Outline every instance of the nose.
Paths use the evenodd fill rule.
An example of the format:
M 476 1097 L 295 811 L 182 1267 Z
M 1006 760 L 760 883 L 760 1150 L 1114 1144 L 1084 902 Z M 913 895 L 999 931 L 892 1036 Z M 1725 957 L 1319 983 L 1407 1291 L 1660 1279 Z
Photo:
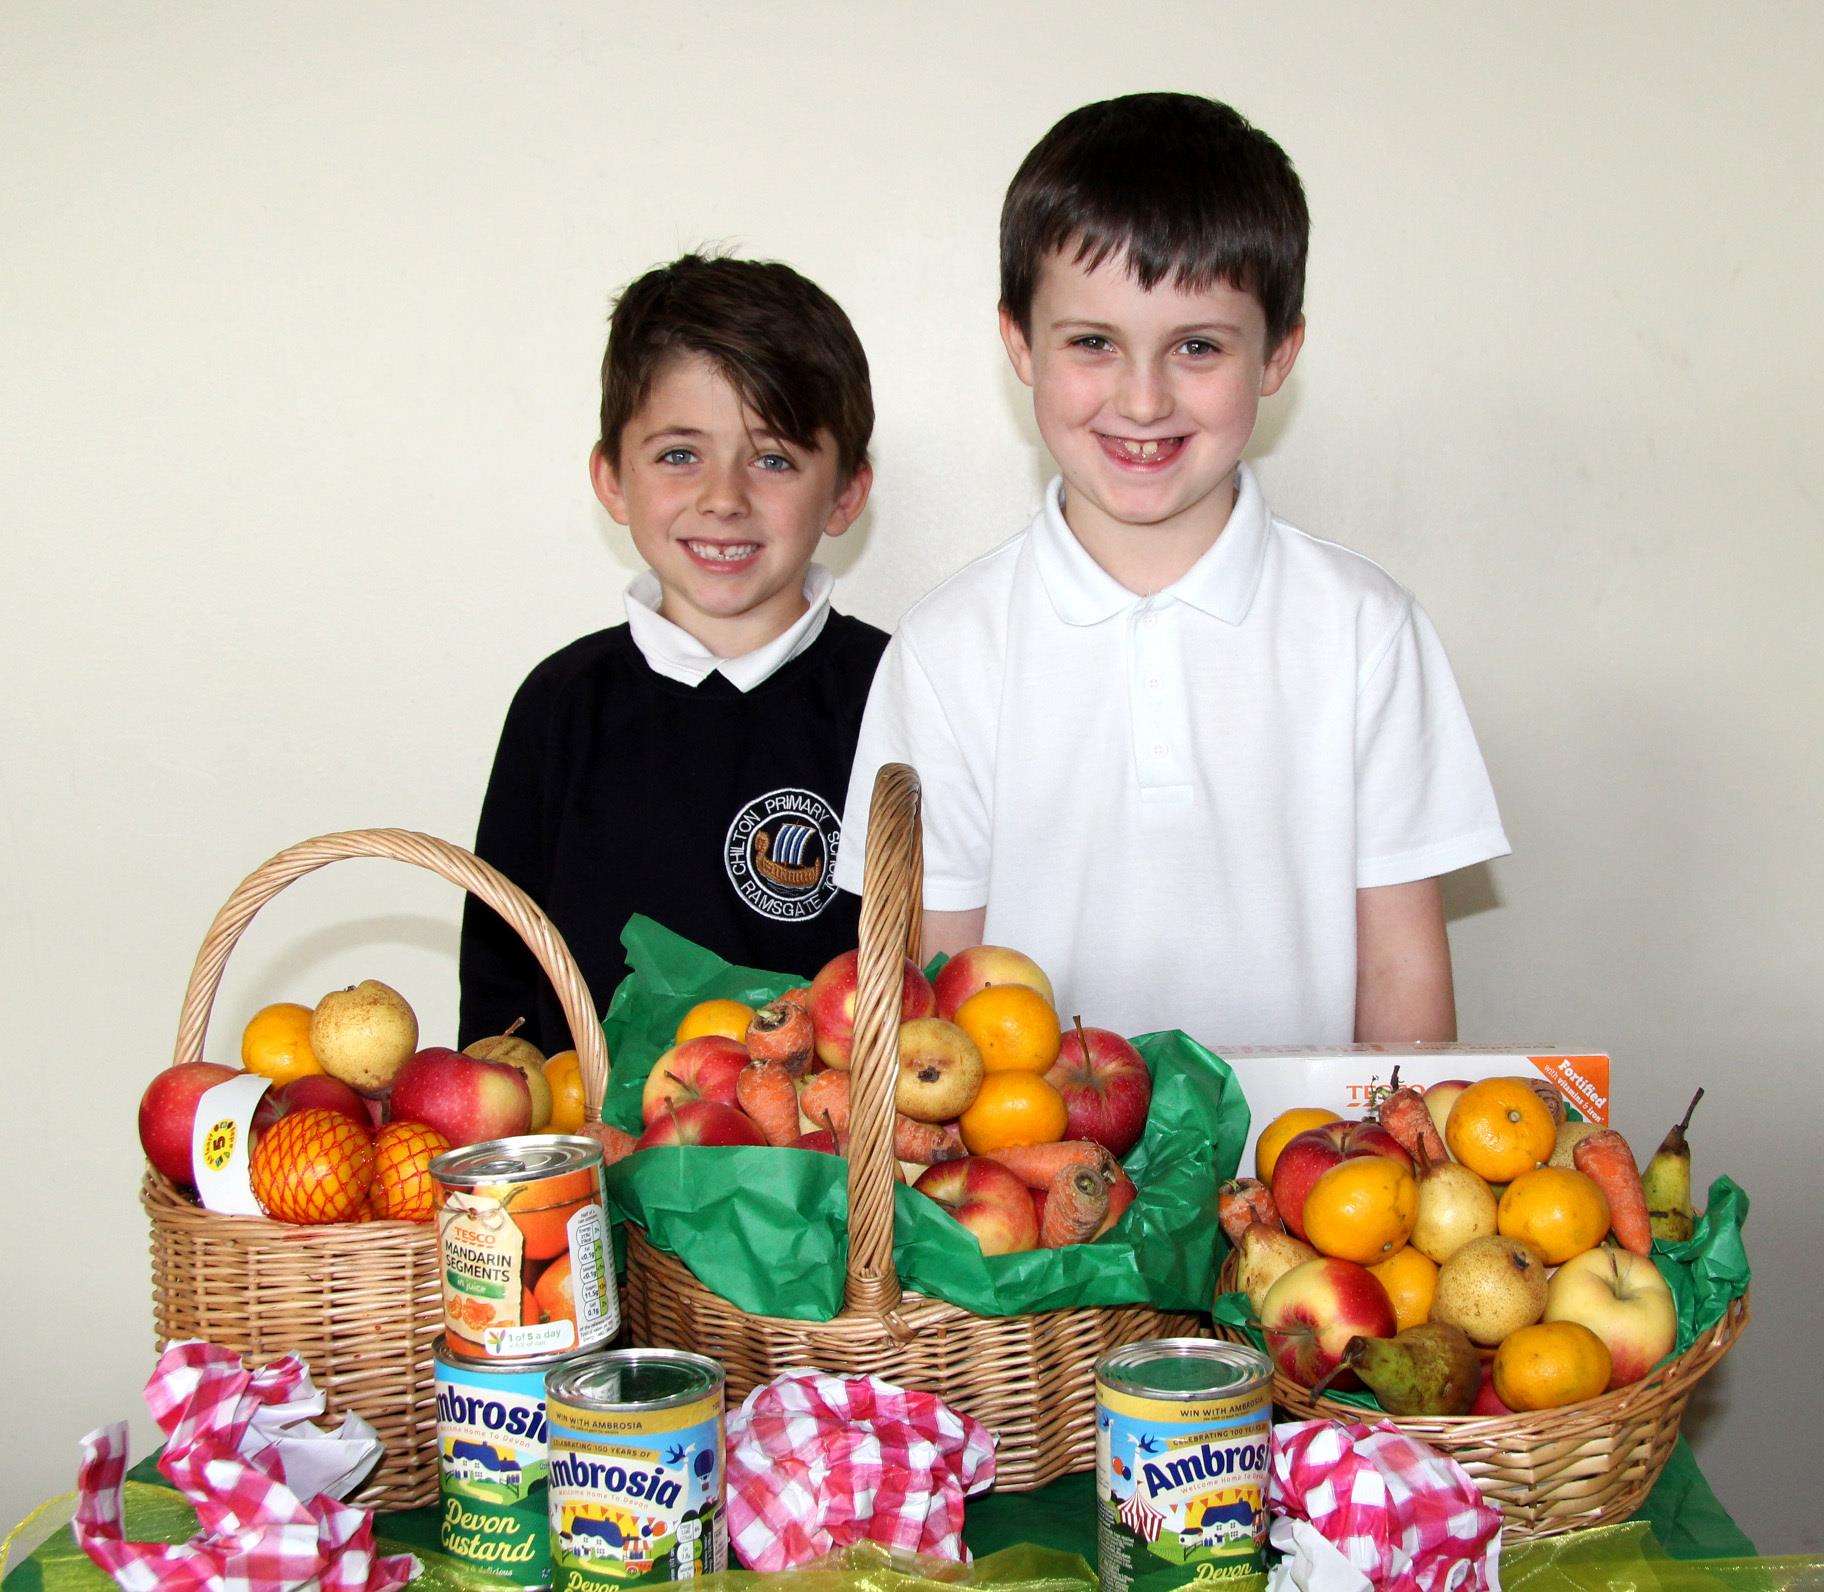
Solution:
M 702 478 L 697 504 L 698 511 L 706 517 L 722 520 L 739 518 L 747 514 L 749 506 L 745 482 L 740 464 L 732 462 L 728 465 L 714 466 L 706 470 Z
M 1115 396 L 1115 407 L 1122 418 L 1140 426 L 1156 425 L 1173 411 L 1174 399 L 1162 369 L 1152 361 L 1130 361 L 1124 367 L 1121 380 Z

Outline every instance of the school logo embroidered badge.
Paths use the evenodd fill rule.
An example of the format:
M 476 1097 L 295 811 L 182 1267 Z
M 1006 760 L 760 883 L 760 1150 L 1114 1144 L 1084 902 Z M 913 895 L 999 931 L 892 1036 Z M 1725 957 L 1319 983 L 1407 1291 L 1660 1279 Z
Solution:
M 784 787 L 750 801 L 738 811 L 727 832 L 724 847 L 725 868 L 732 885 L 749 907 L 761 915 L 784 922 L 817 917 L 837 894 L 833 874 L 840 838 L 840 820 L 828 802 L 812 791 Z

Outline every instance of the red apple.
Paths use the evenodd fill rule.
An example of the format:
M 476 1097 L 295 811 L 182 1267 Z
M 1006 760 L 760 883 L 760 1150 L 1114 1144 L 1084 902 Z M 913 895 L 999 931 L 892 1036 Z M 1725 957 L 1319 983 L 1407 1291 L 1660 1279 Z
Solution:
M 1602 1246 L 1576 1255 L 1559 1266 L 1549 1280 L 1544 1321 L 1566 1320 L 1581 1323 L 1605 1342 L 1611 1357 L 1610 1389 L 1642 1379 L 1674 1347 L 1677 1335 L 1677 1310 L 1672 1292 L 1651 1260 L 1614 1247 Z
M 859 969 L 859 951 L 849 951 L 835 957 L 820 970 L 810 987 L 810 1010 L 816 1034 L 816 1053 L 828 1068 L 846 1071 L 849 1067 Z M 930 1016 L 935 1008 L 935 996 L 930 982 L 910 959 L 904 959 L 900 1022 Z
M 649 1125 L 663 1115 L 668 1104 L 680 1105 L 703 1098 L 733 1107 L 737 1106 L 736 1083 L 751 1058 L 741 1042 L 719 1035 L 705 1035 L 673 1047 L 656 1060 L 646 1078 L 642 1094 L 642 1122 Z
M 834 1155 L 840 1153 L 834 1132 L 826 1127 L 801 1134 L 793 1147 L 800 1149 L 820 1152 Z
M 1067 1111 L 1066 1139 L 1087 1139 L 1105 1146 L 1116 1158 L 1125 1155 L 1138 1142 L 1145 1128 L 1152 1090 L 1151 1076 L 1139 1052 L 1125 1039 L 1110 1030 L 1083 1026 L 1079 1021 L 1064 1032 L 1058 1056 L 1045 1075 L 1063 1097 Z
M 426 1047 L 408 1058 L 395 1077 L 389 1094 L 393 1121 L 419 1122 L 440 1133 L 452 1148 L 529 1133 L 532 1109 L 531 1096 L 524 1074 L 513 1065 L 479 1059 L 444 1047 Z
M 1449 1114 L 1457 1099 L 1470 1085 L 1469 1080 L 1451 1079 L 1432 1084 L 1424 1091 L 1423 1100 L 1440 1137 L 1444 1136 Z
M 261 1100 L 252 1120 L 252 1128 L 256 1135 L 282 1117 L 302 1109 L 323 1109 L 338 1112 L 371 1131 L 380 1125 L 380 1114 L 386 1103 L 380 1098 L 363 1096 L 348 1084 L 326 1074 L 309 1074 L 270 1089 Z
M 1259 1313 L 1270 1356 L 1283 1374 L 1307 1387 L 1313 1387 L 1335 1369 L 1351 1336 L 1392 1338 L 1397 1330 L 1394 1310 L 1382 1283 L 1361 1265 L 1332 1257 L 1303 1262 L 1282 1275 L 1267 1291 Z M 1342 1372 L 1330 1385 L 1340 1388 L 1359 1386 L 1352 1372 Z
M 1306 1237 L 1302 1216 L 1306 1197 L 1321 1175 L 1345 1158 L 1335 1136 L 1324 1127 L 1299 1133 L 1287 1142 L 1275 1163 L 1271 1187 L 1274 1203 L 1289 1230 L 1301 1240 Z
M 1363 1123 L 1359 1119 L 1338 1119 L 1307 1131 L 1316 1132 L 1329 1138 L 1338 1148 L 1342 1148 L 1349 1134 Z
M 920 1175 L 912 1187 L 936 1201 L 975 1235 L 984 1255 L 999 1255 L 1037 1248 L 1039 1232 L 1038 1220 L 1030 1190 L 1011 1171 L 984 1157 L 970 1157 L 933 1166 Z
M 1477 1416 L 1506 1416 L 1514 1413 L 1500 1398 L 1493 1385 L 1492 1372 L 1492 1363 L 1484 1365 L 1479 1389 L 1468 1413 Z
M 191 1157 L 195 1114 L 201 1096 L 215 1086 L 239 1075 L 237 1070 L 205 1061 L 175 1064 L 156 1074 L 143 1093 L 138 1109 L 138 1133 L 148 1161 L 169 1180 L 183 1188 L 193 1184 Z
M 1345 1159 L 1366 1155 L 1378 1155 L 1395 1161 L 1411 1171 L 1415 1170 L 1411 1156 L 1386 1128 L 1374 1120 L 1351 1124 L 1343 1140 L 1342 1148 Z
M 957 1011 L 970 996 L 991 985 L 1016 984 L 1035 989 L 1049 1003 L 1054 1003 L 1053 989 L 1049 979 L 1036 962 L 1017 950 L 993 945 L 980 945 L 961 951 L 949 959 L 937 975 L 934 984 L 936 1015 L 948 1021 L 954 1021 Z
M 668 1145 L 691 1145 L 714 1146 L 745 1145 L 764 1146 L 767 1142 L 763 1133 L 746 1115 L 731 1105 L 700 1098 L 665 1108 L 663 1114 L 648 1125 L 634 1147 L 639 1150 Z

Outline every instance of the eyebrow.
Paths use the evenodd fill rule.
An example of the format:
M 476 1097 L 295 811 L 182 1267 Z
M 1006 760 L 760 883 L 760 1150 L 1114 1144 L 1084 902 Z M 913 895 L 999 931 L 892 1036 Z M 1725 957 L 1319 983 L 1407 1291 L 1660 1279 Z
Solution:
M 659 427 L 645 434 L 638 445 L 646 446 L 664 438 L 700 439 L 708 437 L 711 433 L 701 428 L 677 425 Z M 763 429 L 748 432 L 749 441 L 783 447 L 789 446 L 789 440 Z
M 1171 330 L 1168 335 L 1174 338 L 1181 338 L 1204 332 L 1216 332 L 1233 337 L 1243 336 L 1243 328 L 1235 324 L 1218 320 L 1210 320 L 1184 324 Z M 1052 331 L 1058 331 L 1068 328 L 1097 333 L 1114 332 L 1118 330 L 1112 323 L 1072 318 L 1062 318 L 1051 322 Z

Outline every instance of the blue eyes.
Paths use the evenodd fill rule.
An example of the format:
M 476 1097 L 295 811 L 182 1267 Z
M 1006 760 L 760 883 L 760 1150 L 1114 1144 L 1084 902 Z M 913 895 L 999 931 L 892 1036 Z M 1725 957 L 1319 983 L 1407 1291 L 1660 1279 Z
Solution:
M 1188 338 L 1178 345 L 1176 350 L 1194 359 L 1205 359 L 1221 353 L 1219 345 L 1205 338 Z M 1105 337 L 1098 334 L 1085 334 L 1072 339 L 1069 346 L 1093 353 L 1112 352 L 1113 344 Z
M 655 462 L 663 466 L 681 468 L 699 462 L 698 454 L 690 448 L 679 446 L 663 450 Z M 793 470 L 797 467 L 789 457 L 777 452 L 770 452 L 758 455 L 753 463 L 767 473 L 785 473 Z
M 696 455 L 690 450 L 682 447 L 665 450 L 659 457 L 658 463 L 672 465 L 680 465 L 694 462 Z
M 763 468 L 770 472 L 776 473 L 790 470 L 794 468 L 791 460 L 782 454 L 774 453 L 769 453 L 760 456 L 756 462 Z

